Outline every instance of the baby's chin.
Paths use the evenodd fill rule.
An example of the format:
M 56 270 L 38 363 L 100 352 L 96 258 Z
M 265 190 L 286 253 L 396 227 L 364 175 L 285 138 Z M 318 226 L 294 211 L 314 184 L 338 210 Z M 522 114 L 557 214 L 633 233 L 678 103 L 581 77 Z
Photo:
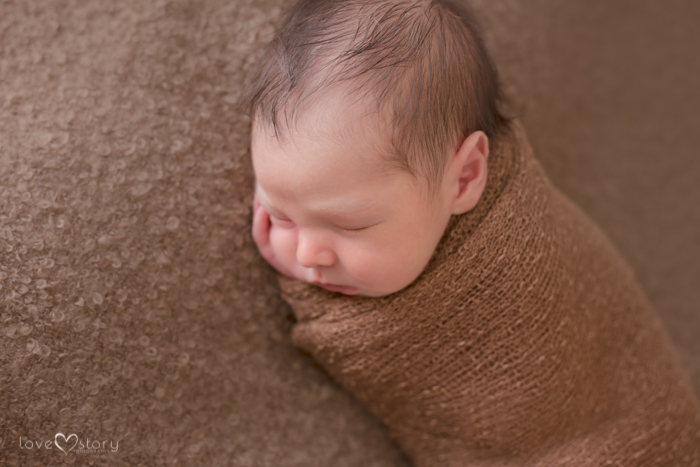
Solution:
M 318 282 L 311 282 L 312 284 L 332 292 L 336 292 L 341 293 L 347 295 L 354 295 L 359 293 L 361 291 L 357 287 L 343 286 Z

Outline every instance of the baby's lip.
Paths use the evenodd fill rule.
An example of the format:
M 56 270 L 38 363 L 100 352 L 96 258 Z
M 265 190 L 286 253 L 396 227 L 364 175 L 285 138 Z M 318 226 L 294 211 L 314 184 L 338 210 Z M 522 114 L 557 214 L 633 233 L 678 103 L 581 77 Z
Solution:
M 331 291 L 344 293 L 349 295 L 355 293 L 358 289 L 354 287 L 346 286 L 342 286 L 328 283 L 324 283 L 319 281 L 313 281 L 312 283 L 319 286 Z

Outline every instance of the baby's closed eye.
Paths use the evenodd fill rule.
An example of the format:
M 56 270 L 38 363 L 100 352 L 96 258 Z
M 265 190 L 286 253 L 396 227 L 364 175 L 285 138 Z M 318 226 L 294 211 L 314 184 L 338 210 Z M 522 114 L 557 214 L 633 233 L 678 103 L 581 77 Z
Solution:
M 291 228 L 295 227 L 295 223 L 292 221 L 288 219 L 281 218 L 274 215 L 270 214 L 270 220 L 273 225 L 283 228 Z
M 272 224 L 278 227 L 287 229 L 291 229 L 297 226 L 295 223 L 289 219 L 270 214 L 270 219 Z M 377 224 L 372 224 L 374 225 L 369 225 L 357 227 L 353 226 L 352 227 L 348 226 L 334 225 L 333 227 L 343 231 L 354 232 L 362 231 L 367 229 Z
M 351 231 L 353 232 L 365 230 L 372 226 L 365 226 L 367 227 L 352 228 L 342 227 L 338 227 L 339 229 L 347 231 Z

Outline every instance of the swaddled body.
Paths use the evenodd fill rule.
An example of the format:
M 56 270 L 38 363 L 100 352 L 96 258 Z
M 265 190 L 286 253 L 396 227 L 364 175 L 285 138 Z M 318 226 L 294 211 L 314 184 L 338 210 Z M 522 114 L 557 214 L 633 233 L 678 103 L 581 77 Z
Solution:
M 282 293 L 298 318 L 291 337 L 385 424 L 417 466 L 512 465 L 700 465 L 700 409 L 663 329 L 630 270 L 601 231 L 546 179 L 518 122 L 509 123 L 497 111 L 498 92 L 495 71 L 464 13 L 431 0 L 306 0 L 296 7 L 263 63 L 250 100 L 253 119 L 252 157 L 257 179 L 253 235 L 262 255 L 279 271 Z
M 521 127 L 515 123 L 516 138 L 505 141 L 492 152 L 489 183 L 481 203 L 473 211 L 453 217 L 429 265 L 414 283 L 400 292 L 381 298 L 347 297 L 280 275 L 282 292 L 298 319 L 291 333 L 295 344 L 309 352 L 331 375 L 389 427 L 393 436 L 418 466 L 603 465 L 648 466 L 700 465 L 700 418 L 693 392 L 665 333 L 629 268 L 599 229 L 581 211 L 552 186 L 533 157 Z

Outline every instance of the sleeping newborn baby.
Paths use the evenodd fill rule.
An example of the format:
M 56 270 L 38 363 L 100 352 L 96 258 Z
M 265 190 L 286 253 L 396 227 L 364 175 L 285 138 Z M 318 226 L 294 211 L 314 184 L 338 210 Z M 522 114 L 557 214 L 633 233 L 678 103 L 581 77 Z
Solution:
M 500 115 L 498 77 L 467 11 L 453 3 L 433 0 L 305 0 L 296 5 L 260 62 L 247 97 L 252 122 L 251 154 L 256 178 L 252 235 L 262 256 L 278 271 L 281 293 L 297 317 L 291 338 L 380 419 L 416 466 L 700 465 L 700 408 L 667 335 L 631 271 L 600 229 L 549 182 L 533 154 L 521 125 Z
M 451 217 L 468 211 L 476 205 L 485 187 L 489 141 L 506 123 L 496 108 L 498 94 L 497 77 L 476 35 L 446 36 L 462 25 L 446 8 L 426 2 L 306 2 L 299 6 L 282 35 L 277 56 L 257 82 L 253 113 L 252 153 L 256 179 L 254 237 L 264 257 L 283 274 L 346 294 L 377 297 L 396 292 L 410 284 L 426 266 Z M 413 23 L 420 28 L 411 34 Z M 421 19 L 427 11 L 433 17 Z
M 434 172 L 442 174 L 436 193 L 428 194 L 427 183 L 399 167 L 400 161 L 391 161 L 393 148 L 387 135 L 390 130 L 378 113 L 367 104 L 367 99 L 353 100 L 342 87 L 325 91 L 316 98 L 320 101 L 296 120 L 293 134 L 277 136 L 272 128 L 257 119 L 253 126 L 252 151 L 256 180 L 253 234 L 262 255 L 283 274 L 344 294 L 377 297 L 394 293 L 408 286 L 424 269 L 444 231 L 451 215 L 467 212 L 477 204 L 485 185 L 489 142 L 487 136 L 481 129 L 460 140 L 458 149 L 451 146 L 448 164 L 445 147 L 432 149 L 439 157 L 423 162 L 435 164 Z M 448 135 L 451 143 L 458 135 Z

